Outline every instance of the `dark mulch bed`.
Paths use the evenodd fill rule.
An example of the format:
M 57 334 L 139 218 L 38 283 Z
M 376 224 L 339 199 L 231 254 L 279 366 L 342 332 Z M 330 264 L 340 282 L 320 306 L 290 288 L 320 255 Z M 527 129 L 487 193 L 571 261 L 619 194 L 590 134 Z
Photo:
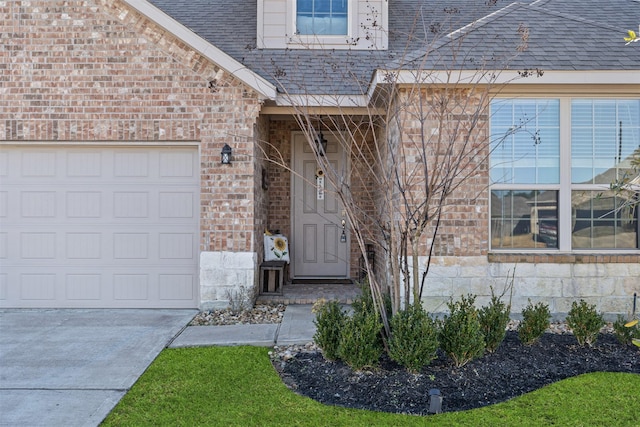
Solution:
M 505 401 L 557 381 L 585 373 L 598 371 L 640 373 L 640 351 L 637 347 L 620 344 L 612 334 L 601 334 L 593 347 L 579 347 L 572 334 L 557 334 L 545 333 L 540 341 L 531 346 L 522 345 L 515 332 L 508 332 L 505 340 L 494 354 L 487 354 L 458 369 L 442 354 L 418 374 L 412 374 L 384 356 L 378 370 L 355 372 L 343 363 L 326 361 L 319 352 L 299 353 L 288 361 L 274 364 L 286 385 L 298 393 L 307 396 L 325 404 L 390 412 L 424 415 L 428 412 L 429 389 L 438 388 L 443 396 L 442 411 L 448 412 L 472 409 Z

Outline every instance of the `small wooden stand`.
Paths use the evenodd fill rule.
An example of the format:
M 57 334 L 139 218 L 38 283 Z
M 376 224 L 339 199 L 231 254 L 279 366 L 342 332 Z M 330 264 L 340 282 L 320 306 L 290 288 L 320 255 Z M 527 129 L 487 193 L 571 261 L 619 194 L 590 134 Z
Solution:
M 269 294 L 282 295 L 285 270 L 287 263 L 284 261 L 270 261 L 264 262 L 260 265 L 260 294 Z

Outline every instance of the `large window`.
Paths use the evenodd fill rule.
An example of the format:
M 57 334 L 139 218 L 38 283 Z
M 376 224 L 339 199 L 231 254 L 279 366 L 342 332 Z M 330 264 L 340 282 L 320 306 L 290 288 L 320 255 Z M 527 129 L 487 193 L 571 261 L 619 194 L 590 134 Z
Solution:
M 297 0 L 296 5 L 296 33 L 302 35 L 315 35 L 319 36 L 332 35 L 348 35 L 348 0 Z
M 495 99 L 491 106 L 491 245 L 492 249 L 582 250 L 639 249 L 638 208 L 633 191 L 614 192 L 610 190 L 611 183 L 635 173 L 631 166 L 632 153 L 640 147 L 640 100 L 563 99 Z

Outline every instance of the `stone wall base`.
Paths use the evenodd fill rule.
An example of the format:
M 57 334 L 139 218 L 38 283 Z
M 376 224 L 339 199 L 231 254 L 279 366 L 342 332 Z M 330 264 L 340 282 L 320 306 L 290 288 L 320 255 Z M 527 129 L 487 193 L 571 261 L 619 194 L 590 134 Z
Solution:
M 202 310 L 221 309 L 229 307 L 232 298 L 236 300 L 240 298 L 247 300 L 250 305 L 254 303 L 257 291 L 256 277 L 257 254 L 253 252 L 235 252 L 218 251 L 214 252 L 200 252 L 200 301 L 199 308 Z
M 608 320 L 613 320 L 619 314 L 628 315 L 632 310 L 634 292 L 640 294 L 640 263 L 593 263 L 589 264 L 533 263 L 526 264 L 508 263 L 490 263 L 485 255 L 476 257 L 434 257 L 432 261 L 422 298 L 426 310 L 433 313 L 447 312 L 446 302 L 452 297 L 456 299 L 469 293 L 477 296 L 476 301 L 478 306 L 487 305 L 490 300 L 492 287 L 497 294 L 501 293 L 510 282 L 513 273 L 512 313 L 516 319 L 530 299 L 534 304 L 540 301 L 547 303 L 555 318 L 562 318 L 570 310 L 572 302 L 583 299 L 589 304 L 595 304 L 598 310 L 604 313 Z M 425 267 L 426 257 L 421 257 L 420 264 Z M 506 294 L 505 301 L 510 297 Z

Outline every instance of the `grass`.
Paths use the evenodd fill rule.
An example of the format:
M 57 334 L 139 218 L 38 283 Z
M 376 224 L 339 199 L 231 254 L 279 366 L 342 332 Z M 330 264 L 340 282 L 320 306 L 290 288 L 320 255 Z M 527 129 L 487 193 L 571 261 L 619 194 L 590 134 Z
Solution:
M 326 406 L 292 392 L 282 382 L 270 363 L 266 348 L 250 347 L 206 347 L 198 348 L 164 350 L 114 409 L 104 422 L 105 426 L 156 425 L 187 426 L 207 425 L 242 426 L 468 426 L 533 426 L 550 425 L 573 426 L 640 426 L 640 374 L 594 373 L 568 379 L 503 403 L 475 410 L 424 417 L 385 413 Z

